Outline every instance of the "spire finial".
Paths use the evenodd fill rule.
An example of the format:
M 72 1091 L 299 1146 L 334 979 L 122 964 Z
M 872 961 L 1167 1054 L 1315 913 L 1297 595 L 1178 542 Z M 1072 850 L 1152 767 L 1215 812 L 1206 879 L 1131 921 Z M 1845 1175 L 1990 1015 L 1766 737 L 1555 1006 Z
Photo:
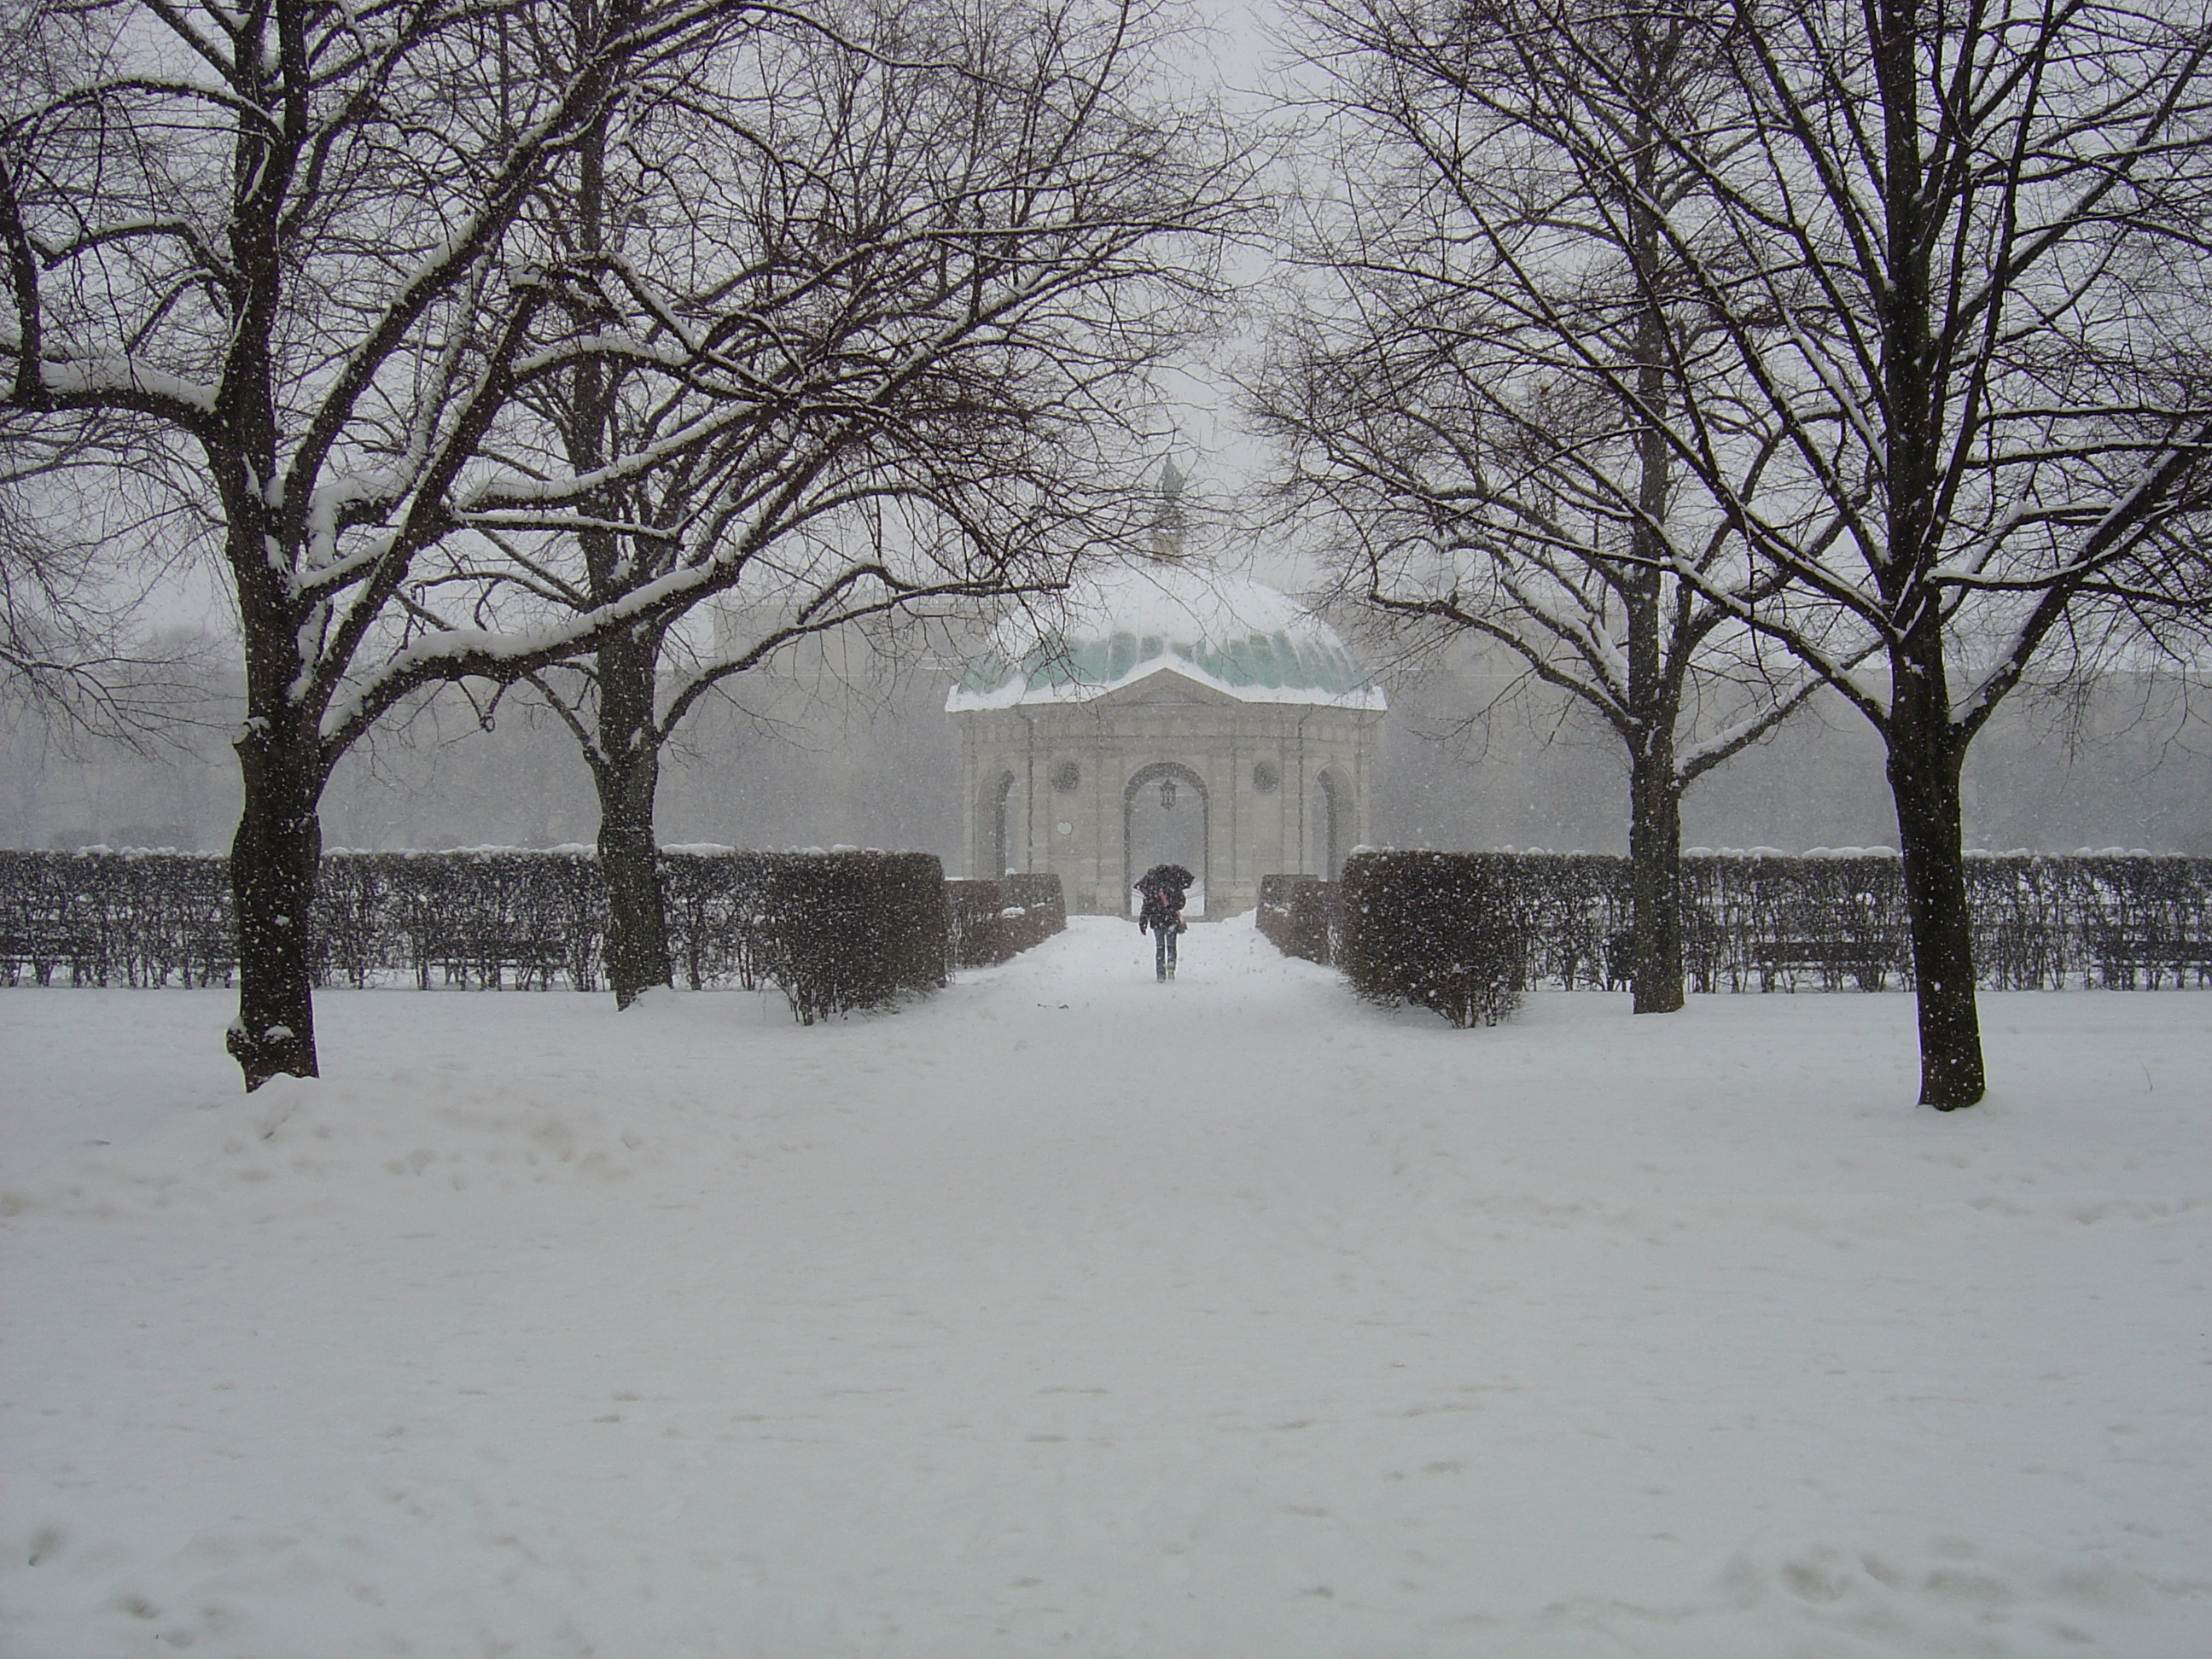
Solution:
M 1184 533 L 1186 522 L 1180 499 L 1187 481 L 1173 458 L 1171 440 L 1170 450 L 1163 461 L 1158 476 L 1157 506 L 1152 520 L 1151 556 L 1155 561 L 1178 562 L 1185 556 Z

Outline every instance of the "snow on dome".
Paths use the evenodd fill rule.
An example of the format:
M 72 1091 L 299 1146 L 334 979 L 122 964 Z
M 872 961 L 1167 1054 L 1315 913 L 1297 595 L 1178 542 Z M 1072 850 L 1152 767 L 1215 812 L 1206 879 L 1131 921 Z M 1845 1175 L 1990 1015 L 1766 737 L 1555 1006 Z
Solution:
M 1090 700 L 1161 672 L 1171 672 L 1242 701 L 1382 709 L 1384 696 L 1335 631 L 1283 593 L 1250 580 L 1192 565 L 1157 562 L 1104 570 L 1079 582 L 1050 607 L 1003 628 L 993 647 L 975 658 L 946 700 L 948 712 Z

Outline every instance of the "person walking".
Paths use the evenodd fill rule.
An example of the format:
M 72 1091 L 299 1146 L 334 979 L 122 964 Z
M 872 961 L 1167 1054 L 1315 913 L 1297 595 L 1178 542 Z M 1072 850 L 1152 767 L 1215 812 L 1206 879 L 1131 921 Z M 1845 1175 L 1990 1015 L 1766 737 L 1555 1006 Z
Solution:
M 1178 935 L 1188 927 L 1183 916 L 1185 895 L 1194 878 L 1188 870 L 1175 865 L 1158 865 L 1147 871 L 1133 886 L 1142 898 L 1138 921 L 1140 930 L 1151 932 L 1155 935 L 1157 979 L 1163 981 L 1175 978 Z

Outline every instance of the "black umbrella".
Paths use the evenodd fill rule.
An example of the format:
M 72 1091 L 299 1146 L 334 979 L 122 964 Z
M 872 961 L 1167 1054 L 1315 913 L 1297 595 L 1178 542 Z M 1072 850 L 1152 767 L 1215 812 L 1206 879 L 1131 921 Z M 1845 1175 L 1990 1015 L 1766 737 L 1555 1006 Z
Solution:
M 1155 891 L 1165 886 L 1180 893 L 1188 889 L 1195 880 L 1192 872 L 1179 865 L 1161 864 L 1151 867 L 1133 885 L 1139 891 Z

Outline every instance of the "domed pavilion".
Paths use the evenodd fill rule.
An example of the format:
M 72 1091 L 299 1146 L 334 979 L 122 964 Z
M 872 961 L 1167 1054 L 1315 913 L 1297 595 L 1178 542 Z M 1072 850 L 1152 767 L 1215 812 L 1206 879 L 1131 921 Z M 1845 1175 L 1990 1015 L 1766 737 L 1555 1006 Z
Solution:
M 1072 912 L 1133 913 L 1132 880 L 1156 862 L 1181 863 L 1198 875 L 1188 914 L 1224 915 L 1253 907 L 1261 875 L 1305 872 L 1331 878 L 1368 825 L 1384 696 L 1335 631 L 1278 591 L 1181 557 L 1171 546 L 1164 557 L 1105 569 L 1079 583 L 1050 613 L 1007 634 L 971 663 L 945 703 L 963 737 L 967 869 L 971 876 L 1058 872 Z M 1171 467 L 1163 486 L 1172 501 Z

